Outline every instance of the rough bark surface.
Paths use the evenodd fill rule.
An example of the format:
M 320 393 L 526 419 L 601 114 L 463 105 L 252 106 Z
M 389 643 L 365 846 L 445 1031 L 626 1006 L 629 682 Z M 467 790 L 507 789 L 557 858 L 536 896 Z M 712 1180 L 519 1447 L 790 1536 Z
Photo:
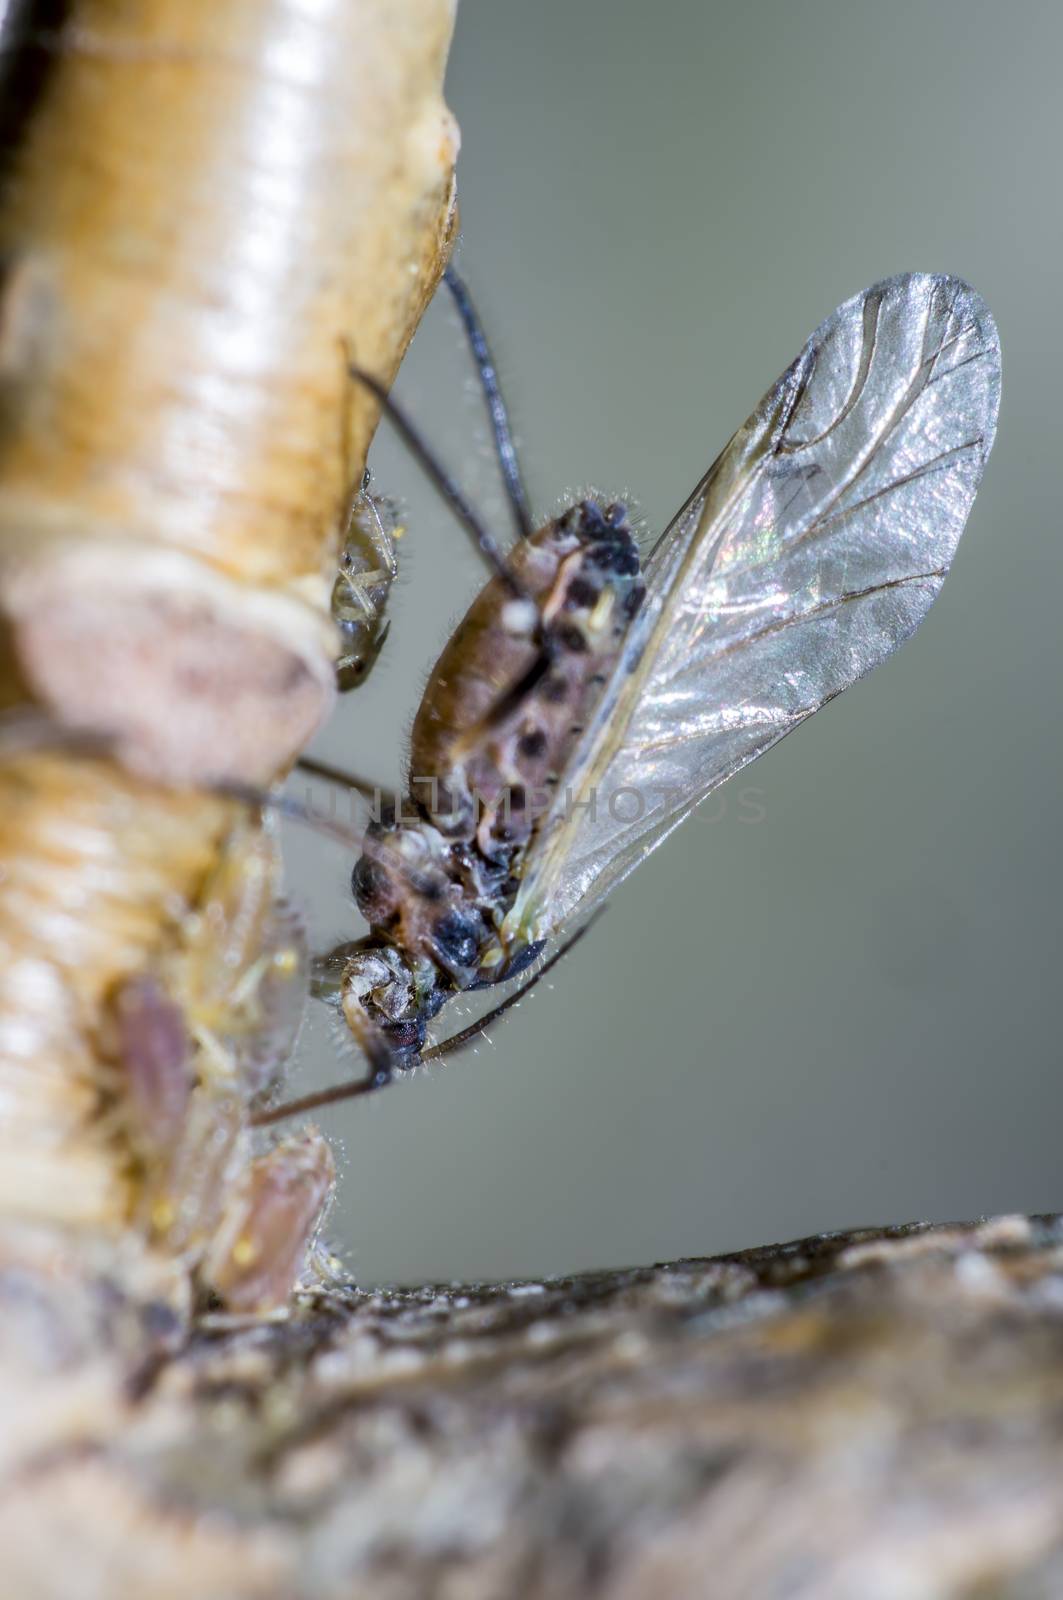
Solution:
M 786 1596 L 801 1600 L 933 1600 L 953 1596 L 1048 1600 L 1063 1591 L 1063 1217 L 1007 1217 L 976 1224 L 831 1234 L 731 1256 L 535 1283 L 365 1293 L 340 1284 L 304 1293 L 282 1320 L 186 1323 L 134 1265 L 85 1278 L 82 1261 L 53 1257 L 46 1277 L 33 1237 L 1 1273 L 3 1468 L 0 1516 L 7 1594 L 94 1600 L 173 1596 L 454 1600 Z

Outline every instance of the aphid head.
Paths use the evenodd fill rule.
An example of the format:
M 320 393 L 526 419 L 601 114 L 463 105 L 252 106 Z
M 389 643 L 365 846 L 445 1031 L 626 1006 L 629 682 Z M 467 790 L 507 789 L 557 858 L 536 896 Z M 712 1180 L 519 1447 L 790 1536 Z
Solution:
M 558 520 L 559 532 L 576 536 L 587 552 L 589 568 L 618 579 L 635 579 L 640 571 L 639 551 L 630 523 L 627 505 L 618 501 L 602 503 L 589 496 L 571 506 Z M 592 571 L 588 570 L 580 581 L 585 585 L 592 581 Z
M 439 991 L 439 973 L 430 961 L 419 959 L 372 935 L 346 948 L 346 955 L 335 993 L 352 1034 L 370 1057 L 381 1037 L 399 1065 L 420 1053 L 425 1041 L 427 1023 L 444 1001 Z
M 619 501 L 602 502 L 596 496 L 590 495 L 572 504 L 558 519 L 558 527 L 563 532 L 576 535 L 581 543 L 588 544 L 604 541 L 609 542 L 632 537 L 627 506 Z
M 602 505 L 595 497 L 582 499 L 572 510 L 578 518 L 578 530 L 587 540 L 596 540 L 629 532 L 627 507 L 621 502 L 612 502 Z

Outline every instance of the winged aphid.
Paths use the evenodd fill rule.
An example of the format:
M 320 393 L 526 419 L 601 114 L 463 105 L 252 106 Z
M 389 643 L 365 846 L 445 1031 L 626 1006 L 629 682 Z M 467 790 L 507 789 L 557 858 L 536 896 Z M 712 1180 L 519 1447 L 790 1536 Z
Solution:
M 955 277 L 912 273 L 885 280 L 844 303 L 818 329 L 711 466 L 642 564 L 624 506 L 588 498 L 532 532 L 493 367 L 486 387 L 520 538 L 505 556 L 401 411 L 367 374 L 354 373 L 376 393 L 495 569 L 436 662 L 413 726 L 410 794 L 399 812 L 371 824 L 351 882 L 371 932 L 325 961 L 332 991 L 370 1063 L 366 1077 L 266 1112 L 263 1121 L 383 1086 L 396 1068 L 445 1051 L 470 1033 L 426 1048 L 428 1024 L 454 995 L 509 980 L 546 947 L 581 927 L 614 887 L 709 793 L 887 656 L 917 626 L 943 585 L 992 444 L 999 400 L 1000 358 L 995 325 L 981 297 Z M 461 284 L 454 290 L 467 325 L 479 329 Z

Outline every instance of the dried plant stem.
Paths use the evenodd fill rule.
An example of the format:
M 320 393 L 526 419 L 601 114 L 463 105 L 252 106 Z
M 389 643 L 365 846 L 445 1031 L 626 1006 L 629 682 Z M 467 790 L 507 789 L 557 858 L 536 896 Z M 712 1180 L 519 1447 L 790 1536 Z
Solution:
M 126 979 L 172 956 L 208 884 L 216 882 L 239 809 L 203 794 L 212 777 L 268 783 L 292 757 L 331 705 L 335 641 L 327 607 L 338 542 L 375 419 L 375 407 L 346 378 L 350 353 L 389 381 L 442 268 L 453 232 L 456 131 L 440 95 L 456 0 L 224 0 L 74 0 L 57 28 L 47 7 L 13 6 L 3 55 L 0 322 L 0 710 L 34 704 L 61 729 L 104 729 L 120 759 L 0 745 L 0 1213 L 119 1229 L 135 1210 L 137 1163 L 106 1110 L 117 1094 L 103 1045 L 109 1004 Z

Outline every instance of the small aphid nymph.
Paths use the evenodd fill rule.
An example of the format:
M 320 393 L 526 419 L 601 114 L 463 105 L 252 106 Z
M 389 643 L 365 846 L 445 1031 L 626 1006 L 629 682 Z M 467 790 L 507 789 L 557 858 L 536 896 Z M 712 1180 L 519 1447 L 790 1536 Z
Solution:
M 332 615 L 341 637 L 341 653 L 336 663 L 336 685 L 342 694 L 359 687 L 368 677 L 386 641 L 390 625 L 384 614 L 398 569 L 396 543 L 403 531 L 394 502 L 371 492 L 368 470 L 352 506 L 331 599 Z

